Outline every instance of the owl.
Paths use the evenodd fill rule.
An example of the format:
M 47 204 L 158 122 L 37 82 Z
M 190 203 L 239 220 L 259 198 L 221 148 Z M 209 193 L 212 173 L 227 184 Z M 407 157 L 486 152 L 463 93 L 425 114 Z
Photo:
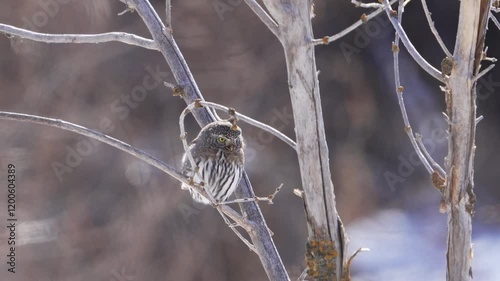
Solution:
M 204 183 L 203 188 L 214 197 L 214 199 L 220 202 L 224 202 L 234 191 L 237 187 L 242 176 L 244 161 L 244 142 L 241 129 L 230 122 L 225 120 L 212 122 L 204 127 L 190 145 L 189 150 L 196 164 L 199 168 L 197 173 L 193 169 L 186 153 L 184 153 L 182 160 L 182 169 L 185 176 L 192 178 L 195 183 Z M 198 202 L 205 204 L 210 204 L 210 202 L 189 186 L 183 184 L 181 188 L 189 190 L 193 199 Z

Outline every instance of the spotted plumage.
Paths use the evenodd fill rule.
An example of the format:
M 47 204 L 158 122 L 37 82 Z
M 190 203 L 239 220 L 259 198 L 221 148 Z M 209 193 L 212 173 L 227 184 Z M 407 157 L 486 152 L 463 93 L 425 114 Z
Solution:
M 205 126 L 189 146 L 189 150 L 196 164 L 199 168 L 197 173 L 195 173 L 186 154 L 182 157 L 183 173 L 197 183 L 203 182 L 205 190 L 211 194 L 217 201 L 222 202 L 227 200 L 235 190 L 242 176 L 244 159 L 244 141 L 241 133 L 241 129 L 228 121 L 216 121 Z M 211 203 L 189 186 L 183 184 L 183 188 L 189 189 L 194 200 L 201 203 L 207 204 Z

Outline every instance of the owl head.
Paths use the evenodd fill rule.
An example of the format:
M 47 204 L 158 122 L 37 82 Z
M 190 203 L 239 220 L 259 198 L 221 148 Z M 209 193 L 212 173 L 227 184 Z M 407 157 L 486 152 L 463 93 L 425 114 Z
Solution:
M 201 144 L 206 147 L 223 150 L 229 153 L 237 153 L 241 151 L 244 146 L 244 143 L 241 129 L 237 126 L 228 121 L 222 120 L 213 122 L 205 126 L 194 141 L 198 144 Z

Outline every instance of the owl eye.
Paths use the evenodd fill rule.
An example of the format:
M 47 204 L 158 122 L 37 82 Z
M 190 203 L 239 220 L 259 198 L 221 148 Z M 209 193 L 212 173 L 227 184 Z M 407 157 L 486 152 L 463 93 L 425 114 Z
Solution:
M 222 137 L 218 137 L 218 139 L 217 139 L 219 143 L 224 143 L 226 140 L 226 138 Z

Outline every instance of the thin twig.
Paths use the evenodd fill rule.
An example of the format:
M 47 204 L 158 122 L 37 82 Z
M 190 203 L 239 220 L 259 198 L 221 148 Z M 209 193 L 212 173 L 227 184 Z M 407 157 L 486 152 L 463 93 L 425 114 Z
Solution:
M 491 11 L 490 13 L 490 18 L 494 23 L 496 27 L 500 30 L 500 23 L 499 21 Z
M 412 57 L 420 66 L 424 70 L 433 77 L 439 81 L 444 82 L 441 72 L 436 69 L 425 60 L 419 53 L 415 48 L 409 39 L 397 18 L 391 15 L 391 8 L 388 4 L 387 0 L 384 0 L 386 13 L 398 36 L 401 40 Z
M 116 15 L 121 16 L 127 13 L 128 12 L 133 13 L 134 10 L 128 7 L 126 9 Z
M 345 36 L 363 24 L 370 20 L 374 18 L 384 11 L 382 5 L 380 4 L 375 4 L 381 7 L 378 8 L 378 9 L 372 12 L 368 15 L 362 14 L 361 19 L 357 21 L 353 24 L 340 32 L 334 35 L 330 36 L 326 36 L 322 38 L 318 39 L 313 39 L 312 42 L 313 45 L 326 45 L 339 39 Z M 360 3 L 362 2 L 352 1 L 355 5 L 359 5 L 356 3 Z M 394 3 L 399 0 L 393 0 L 389 3 Z M 361 7 L 363 7 L 362 4 Z
M 228 219 L 225 214 L 220 208 L 220 206 L 218 206 L 217 209 L 220 214 L 225 222 L 228 226 L 237 236 L 240 240 L 244 242 L 245 245 L 252 251 L 256 253 L 257 253 L 255 246 L 244 237 L 236 228 L 236 227 L 240 225 L 232 223 L 228 220 Z
M 428 24 L 438 43 L 441 47 L 447 57 L 453 57 L 453 56 L 447 48 L 439 34 L 435 27 L 433 20 L 432 22 L 431 14 L 429 11 L 426 1 L 427 0 L 421 0 L 424 11 L 424 13 L 427 19 L 428 23 Z
M 347 280 L 351 280 L 350 271 L 351 266 L 353 259 L 359 254 L 357 253 L 363 252 L 367 252 L 371 250 L 368 248 L 359 248 L 359 249 L 355 251 L 351 257 L 349 259 L 346 266 L 346 276 Z
M 179 118 L 180 136 L 181 141 L 183 145 L 184 150 L 186 153 L 187 158 L 191 165 L 192 170 L 193 169 L 194 173 L 198 173 L 199 168 L 196 164 L 195 160 L 190 152 L 189 145 L 187 141 L 187 134 L 185 130 L 184 122 L 185 118 L 191 111 L 194 107 L 194 103 L 189 105 L 182 111 L 182 112 Z
M 218 204 L 230 204 L 239 203 L 254 202 L 258 202 L 265 201 L 269 203 L 267 204 L 273 204 L 273 200 L 276 195 L 281 189 L 283 185 L 283 183 L 281 183 L 275 190 L 273 193 L 265 197 L 259 197 L 255 196 L 254 198 L 245 198 L 237 199 L 230 201 L 225 201 Z
M 355 5 L 355 7 L 368 8 L 373 8 L 378 9 L 382 7 L 382 4 L 373 2 L 374 3 L 364 3 L 360 1 L 356 0 L 351 0 L 351 3 Z
M 274 19 L 268 14 L 256 0 L 245 0 L 245 2 L 259 18 L 269 29 L 277 38 L 280 38 L 280 30 L 278 25 Z
M 52 34 L 40 33 L 0 23 L 0 33 L 4 33 L 11 36 L 17 36 L 24 39 L 47 43 L 96 43 L 115 42 L 119 42 L 152 50 L 159 50 L 159 49 L 155 41 L 138 36 L 133 34 L 121 32 L 113 32 L 97 34 Z
M 199 179 L 203 179 L 202 178 L 199 171 L 199 166 L 197 166 L 195 161 L 193 157 L 187 141 L 187 134 L 185 130 L 184 120 L 187 115 L 192 111 L 195 106 L 194 103 L 187 106 L 183 111 L 180 116 L 179 121 L 180 133 L 181 131 L 180 138 L 187 158 L 191 165 L 191 169 L 193 169 L 193 177 L 189 180 L 194 181 L 194 175 L 197 174 Z M 202 192 L 204 193 L 200 193 L 203 197 L 209 201 L 213 206 L 217 207 L 220 204 L 214 198 L 211 193 L 207 192 Z M 202 184 L 200 183 L 193 183 L 196 184 Z
M 394 68 L 395 84 L 398 101 L 403 118 L 405 130 L 410 140 L 412 145 L 418 156 L 424 165 L 429 174 L 432 174 L 433 170 L 431 166 L 423 154 L 418 145 L 415 138 L 409 121 L 404 102 L 403 95 L 403 91 L 404 89 L 401 85 L 400 79 L 399 62 L 399 40 L 400 38 L 397 31 L 395 33 L 395 39 L 392 48 L 393 52 Z M 403 10 L 402 0 L 399 1 L 400 5 L 398 8 L 398 25 L 402 18 Z M 384 3 L 387 3 L 387 0 L 384 0 Z M 390 18 L 391 16 L 389 13 L 388 15 Z
M 306 281 L 306 280 L 308 273 L 308 268 L 306 267 L 301 274 L 297 280 L 298 281 Z
M 164 86 L 167 86 L 165 87 L 172 89 L 170 90 L 174 90 L 174 89 L 177 85 L 174 84 L 166 81 L 164 81 Z
M 151 165 L 166 173 L 181 182 L 191 186 L 203 195 L 208 194 L 198 186 L 194 185 L 180 172 L 175 169 L 175 168 L 152 156 L 147 153 L 124 142 L 97 131 L 78 125 L 59 119 L 50 118 L 33 115 L 9 112 L 0 111 L 0 119 L 17 121 L 47 126 L 61 129 L 67 131 L 73 132 L 107 144 L 131 155 L 142 161 Z M 234 210 L 228 206 L 221 206 L 221 211 L 245 229 L 249 230 L 251 227 L 251 223 L 246 220 Z
M 169 29 L 170 33 L 174 32 L 173 31 L 172 21 L 171 8 L 171 0 L 165 0 L 166 7 L 165 8 L 165 14 L 166 28 Z
M 495 64 L 491 64 L 491 65 L 487 67 L 487 68 L 483 70 L 479 73 L 473 78 L 473 83 L 477 82 L 478 80 L 491 70 L 495 67 Z
M 485 118 L 484 117 L 482 114 L 481 116 L 477 117 L 476 120 L 476 125 Z
M 420 146 L 421 150 L 430 162 L 440 173 L 443 178 L 446 178 L 446 173 L 442 167 L 435 161 L 427 150 L 423 142 L 422 136 L 420 134 L 416 133 L 415 136 L 417 143 Z
M 276 129 L 270 126 L 235 111 L 231 111 L 230 115 L 231 114 L 238 119 L 251 125 L 255 127 L 263 130 L 275 136 L 287 144 L 295 150 L 296 150 L 296 142 L 291 139 L 287 136 Z M 231 109 L 225 106 L 216 103 L 204 101 L 199 101 L 198 104 L 204 106 L 212 108 L 228 113 Z

